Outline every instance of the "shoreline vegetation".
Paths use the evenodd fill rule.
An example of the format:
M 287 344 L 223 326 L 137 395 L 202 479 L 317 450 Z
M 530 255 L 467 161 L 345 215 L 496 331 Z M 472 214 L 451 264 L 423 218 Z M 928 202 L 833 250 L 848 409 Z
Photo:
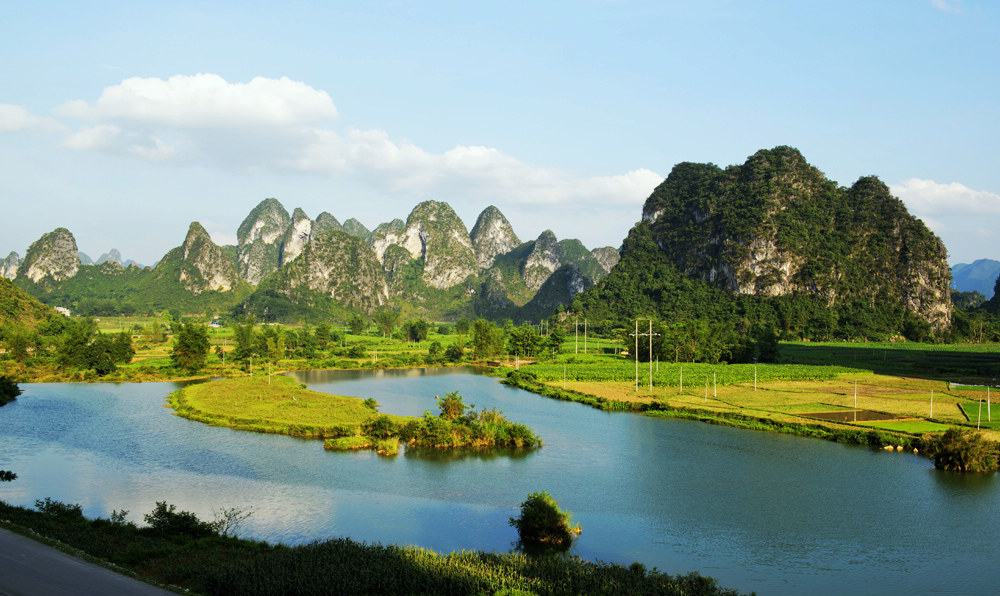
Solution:
M 473 411 L 455 391 L 437 399 L 440 413 L 425 412 L 423 418 L 379 414 L 377 401 L 312 391 L 288 376 L 272 375 L 268 377 L 236 377 L 189 385 L 169 395 L 169 404 L 177 415 L 203 423 L 247 431 L 289 435 L 294 437 L 324 439 L 324 449 L 345 451 L 371 449 L 382 455 L 396 455 L 401 447 L 438 449 L 507 447 L 530 448 L 541 446 L 542 440 L 523 424 L 508 421 L 499 410 Z
M 218 530 L 217 524 L 200 521 L 192 514 L 161 503 L 146 518 L 148 525 L 140 527 L 124 520 L 123 512 L 115 512 L 110 519 L 86 519 L 78 507 L 46 499 L 36 502 L 37 510 L 0 503 L 0 527 L 41 541 L 115 570 L 176 591 L 219 595 L 262 594 L 510 594 L 564 595 L 590 593 L 613 594 L 734 595 L 738 592 L 720 587 L 715 579 L 695 573 L 672 575 L 634 563 L 629 566 L 602 562 L 592 563 L 575 556 L 531 556 L 521 553 L 493 553 L 465 551 L 443 555 L 419 547 L 362 543 L 342 537 L 299 546 L 289 546 L 242 539 Z

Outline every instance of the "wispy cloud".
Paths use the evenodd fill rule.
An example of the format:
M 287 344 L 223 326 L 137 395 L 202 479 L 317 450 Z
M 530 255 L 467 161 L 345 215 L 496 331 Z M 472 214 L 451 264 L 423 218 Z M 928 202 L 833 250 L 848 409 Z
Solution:
M 328 93 L 289 79 L 255 78 L 248 83 L 232 83 L 215 74 L 179 75 L 165 79 L 132 77 L 105 89 L 94 102 L 79 100 L 65 102 L 54 111 L 59 118 L 84 122 L 63 141 L 65 148 L 115 153 L 153 162 L 209 163 L 251 171 L 286 171 L 352 179 L 376 188 L 418 196 L 477 196 L 524 204 L 556 204 L 573 200 L 605 205 L 641 204 L 663 177 L 645 168 L 611 176 L 587 176 L 529 165 L 493 147 L 460 145 L 440 153 L 431 153 L 409 140 L 393 138 L 387 131 L 377 129 L 361 130 L 338 126 L 338 111 Z
M 930 180 L 912 178 L 890 187 L 892 193 L 901 198 L 909 208 L 919 215 L 936 216 L 961 214 L 1000 215 L 1000 194 L 988 191 L 975 190 L 956 182 L 943 184 Z
M 50 131 L 57 131 L 62 129 L 62 126 L 55 120 L 33 114 L 23 107 L 9 104 L 0 104 L 0 132 L 11 132 L 30 129 L 40 129 Z
M 936 8 L 942 11 L 952 13 L 961 13 L 962 11 L 961 0 L 930 0 L 931 4 Z

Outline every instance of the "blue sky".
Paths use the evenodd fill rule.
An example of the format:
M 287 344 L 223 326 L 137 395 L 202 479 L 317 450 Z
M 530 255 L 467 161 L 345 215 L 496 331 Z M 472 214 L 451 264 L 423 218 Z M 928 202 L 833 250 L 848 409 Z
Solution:
M 354 216 L 370 228 L 396 217 L 403 219 L 420 200 L 447 200 L 470 228 L 486 205 L 499 206 L 525 241 L 551 228 L 559 238 L 579 238 L 589 247 L 620 244 L 655 185 L 681 161 L 737 164 L 759 149 L 791 144 L 830 178 L 848 186 L 862 175 L 877 175 L 946 242 L 951 264 L 1000 256 L 995 234 L 1000 225 L 1000 83 L 1000 3 L 963 0 L 700 2 L 577 1 L 554 2 L 8 2 L 0 6 L 0 190 L 3 218 L 0 253 L 24 252 L 33 240 L 59 226 L 72 230 L 82 251 L 95 258 L 112 248 L 148 265 L 181 243 L 190 221 L 200 221 L 219 243 L 233 243 L 238 224 L 259 201 L 270 196 L 313 217 L 326 210 L 342 221 Z

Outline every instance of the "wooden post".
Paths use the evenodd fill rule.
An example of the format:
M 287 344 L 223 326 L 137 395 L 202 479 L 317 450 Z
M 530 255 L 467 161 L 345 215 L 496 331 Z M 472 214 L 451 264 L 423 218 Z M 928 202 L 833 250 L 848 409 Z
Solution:
M 929 418 L 933 418 L 933 402 L 934 392 L 932 388 L 931 392 L 930 411 L 930 413 Z
M 679 371 L 680 369 L 679 378 L 679 393 L 682 393 L 683 389 L 683 366 L 681 365 Z

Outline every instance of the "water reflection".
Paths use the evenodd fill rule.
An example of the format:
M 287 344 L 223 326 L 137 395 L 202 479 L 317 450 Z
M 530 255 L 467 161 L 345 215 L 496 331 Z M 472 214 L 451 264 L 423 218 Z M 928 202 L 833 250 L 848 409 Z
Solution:
M 508 522 L 529 492 L 548 490 L 584 529 L 571 552 L 589 559 L 643 564 L 672 572 L 699 570 L 734 588 L 771 593 L 988 592 L 998 576 L 994 563 L 1000 555 L 1000 484 L 996 475 L 939 474 L 924 457 L 683 421 L 602 412 L 576 404 L 549 400 L 497 384 L 493 379 L 457 370 L 301 372 L 295 376 L 318 391 L 377 398 L 385 413 L 417 415 L 434 408 L 434 396 L 456 390 L 477 407 L 495 408 L 536 431 L 545 441 L 540 450 L 434 453 L 411 452 L 388 459 L 369 452 L 327 453 L 319 442 L 210 427 L 174 416 L 162 405 L 175 384 L 109 385 L 31 384 L 18 401 L 0 409 L 0 468 L 17 471 L 18 480 L 0 485 L 0 499 L 24 506 L 43 496 L 82 505 L 87 516 L 108 516 L 113 509 L 128 509 L 136 522 L 161 499 L 210 519 L 215 508 L 254 508 L 244 530 L 251 537 L 294 544 L 343 535 L 371 542 L 415 544 L 443 552 L 464 549 L 509 551 L 517 537 Z

